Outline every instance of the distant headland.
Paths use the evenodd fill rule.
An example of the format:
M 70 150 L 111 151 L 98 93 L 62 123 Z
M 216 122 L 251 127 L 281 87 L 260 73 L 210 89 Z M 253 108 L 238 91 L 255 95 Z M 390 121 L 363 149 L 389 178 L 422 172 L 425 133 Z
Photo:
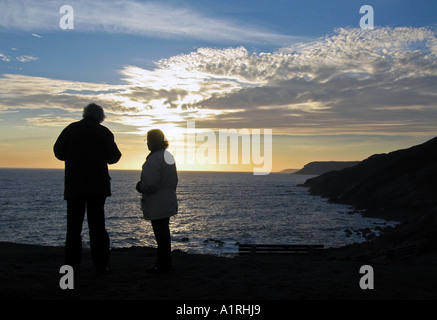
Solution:
M 320 175 L 334 170 L 335 171 L 341 170 L 345 168 L 350 167 L 357 165 L 360 161 L 314 161 L 316 162 L 311 162 L 305 165 L 302 169 L 292 172 L 293 174 L 310 175 Z

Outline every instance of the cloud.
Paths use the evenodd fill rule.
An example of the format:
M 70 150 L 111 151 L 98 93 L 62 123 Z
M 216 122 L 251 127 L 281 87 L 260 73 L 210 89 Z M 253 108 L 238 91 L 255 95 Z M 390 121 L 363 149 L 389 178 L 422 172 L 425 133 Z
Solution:
M 432 31 L 421 28 L 381 28 L 370 31 L 358 29 L 337 29 L 335 34 L 313 42 L 298 44 L 275 53 L 261 54 L 242 53 L 237 59 L 223 57 L 219 54 L 214 54 L 214 59 L 209 59 L 197 64 L 196 72 L 207 71 L 214 75 L 238 80 L 241 84 L 239 89 L 223 93 L 212 93 L 210 97 L 196 103 L 197 107 L 211 109 L 245 109 L 233 123 L 255 123 L 261 126 L 271 126 L 281 128 L 289 126 L 291 131 L 307 132 L 358 133 L 374 131 L 388 133 L 399 131 L 420 132 L 434 130 L 437 108 L 437 95 L 434 90 L 437 84 L 436 36 Z M 209 121 L 208 125 L 228 126 L 227 121 Z
M 142 2 L 131 0 L 124 1 L 108 0 L 101 0 L 91 1 L 77 0 L 67 2 L 73 8 L 74 16 L 74 30 L 81 32 L 87 32 L 91 31 L 102 32 L 136 34 L 162 38 L 180 38 L 180 37 L 205 40 L 212 40 L 220 42 L 287 44 L 300 38 L 282 34 L 257 26 L 247 25 L 238 21 L 233 21 L 216 17 L 197 11 L 182 4 L 177 6 L 166 4 L 161 1 Z M 41 1 L 36 4 L 30 0 L 17 1 L 13 0 L 8 0 L 0 2 L 0 11 L 2 15 L 0 19 L 0 27 L 27 30 L 51 31 L 56 30 L 62 31 L 59 26 L 59 22 L 64 13 L 59 13 L 60 8 L 66 1 L 54 0 Z
M 187 119 L 196 119 L 196 127 L 211 128 L 274 128 L 276 133 L 294 134 L 434 134 L 437 122 L 437 58 L 437 40 L 434 32 L 424 28 L 376 28 L 372 30 L 350 29 L 338 29 L 332 34 L 315 41 L 292 45 L 270 53 L 252 53 L 242 46 L 224 49 L 200 48 L 188 54 L 182 54 L 158 61 L 153 69 L 145 69 L 135 66 L 126 66 L 119 72 L 124 84 L 117 85 L 77 82 L 18 75 L 4 75 L 0 80 L 0 110 L 55 108 L 76 112 L 92 100 L 101 103 L 112 116 L 107 120 L 128 126 L 131 132 L 158 124 L 171 123 L 184 126 Z
M 34 61 L 38 60 L 38 58 L 34 56 L 24 55 L 22 55 L 15 58 L 20 62 L 24 63 L 27 62 Z
M 114 93 L 125 89 L 125 86 L 112 85 L 86 82 L 72 81 L 22 75 L 4 74 L 0 78 L 0 112 L 11 111 L 19 109 L 38 109 L 49 108 L 60 109 L 72 112 L 81 111 L 84 106 L 92 101 L 99 103 L 104 104 L 110 112 L 121 113 L 132 111 L 132 110 L 118 102 L 114 97 Z
M 8 57 L 5 55 L 1 53 L 0 54 L 0 61 L 8 62 L 10 61 L 9 57 Z
M 38 60 L 38 58 L 34 56 L 26 55 L 21 55 L 14 58 L 17 60 L 17 61 L 25 63 L 26 62 L 34 61 Z M 11 61 L 10 57 L 5 55 L 5 54 L 0 53 L 0 61 L 9 62 Z M 13 48 L 11 50 L 15 51 L 18 49 Z
M 216 116 L 198 120 L 206 127 L 272 127 L 291 132 L 310 133 L 321 132 L 333 134 L 347 133 L 379 132 L 388 134 L 399 131 L 420 132 L 434 130 L 437 98 L 434 89 L 437 85 L 436 38 L 434 32 L 424 28 L 379 28 L 372 30 L 350 29 L 338 29 L 334 33 L 316 41 L 298 44 L 270 53 L 251 53 L 243 47 L 223 49 L 201 48 L 188 54 L 183 54 L 158 61 L 154 70 L 148 70 L 132 66 L 125 67 L 121 72 L 123 79 L 134 87 L 123 95 L 147 105 L 153 100 L 167 108 L 177 108 L 181 110 L 216 111 Z
M 75 121 L 77 121 L 77 119 L 69 117 L 52 116 L 48 115 L 44 115 L 40 116 L 31 118 L 26 118 L 24 119 L 28 124 L 36 126 L 51 127 L 64 127 L 71 123 Z

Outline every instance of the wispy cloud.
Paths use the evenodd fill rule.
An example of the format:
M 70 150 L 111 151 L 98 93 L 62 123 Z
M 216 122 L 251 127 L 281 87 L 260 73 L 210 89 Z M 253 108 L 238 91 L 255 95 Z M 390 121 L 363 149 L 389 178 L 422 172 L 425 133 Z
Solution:
M 290 132 L 311 134 L 316 133 L 354 133 L 377 132 L 385 133 L 404 132 L 421 132 L 434 130 L 437 109 L 435 88 L 437 84 L 437 40 L 434 32 L 423 28 L 379 28 L 371 31 L 358 29 L 338 29 L 334 34 L 312 42 L 297 44 L 272 53 L 253 54 L 243 47 L 220 49 L 201 48 L 189 54 L 183 54 L 159 61 L 155 70 L 148 70 L 130 66 L 123 69 L 121 73 L 129 83 L 135 86 L 126 96 L 146 105 L 153 99 L 157 100 L 161 91 L 163 99 L 160 104 L 170 108 L 211 110 L 224 111 L 213 118 L 203 119 L 202 124 L 208 127 L 238 127 L 269 126 Z M 167 98 L 169 90 L 175 92 L 179 89 L 184 91 Z M 151 87 L 155 90 L 156 97 L 151 95 Z
M 212 16 L 187 7 L 181 4 L 177 6 L 164 3 L 160 1 L 142 2 L 131 0 L 124 1 L 110 0 L 105 1 L 101 0 L 91 1 L 78 0 L 67 2 L 74 10 L 74 27 L 76 31 L 81 32 L 91 31 L 117 33 L 137 34 L 161 38 L 190 38 L 220 42 L 257 43 L 267 43 L 284 45 L 300 38 L 279 33 L 259 26 L 247 25 L 241 22 Z M 36 2 L 29 0 L 8 0 L 0 2 L 0 10 L 2 14 L 0 20 L 0 26 L 7 28 L 35 31 L 56 30 L 62 31 L 59 26 L 60 18 L 64 15 L 58 11 L 65 1 L 55 0 L 48 0 Z
M 116 85 L 75 82 L 19 75 L 4 75 L 0 80 L 0 110 L 8 111 L 23 108 L 58 108 L 72 112 L 78 111 L 91 100 L 100 102 L 111 115 L 110 121 L 140 129 L 158 123 L 172 122 L 181 124 L 188 119 L 195 119 L 198 125 L 207 128 L 222 128 L 231 127 L 242 128 L 267 127 L 286 134 L 429 134 L 435 132 L 437 121 L 437 39 L 434 32 L 423 28 L 377 28 L 373 30 L 349 29 L 339 29 L 333 34 L 315 41 L 293 45 L 271 53 L 252 53 L 243 47 L 224 49 L 201 48 L 188 54 L 183 54 L 157 61 L 154 69 L 145 69 L 134 66 L 126 66 L 119 72 L 126 84 Z
M 68 124 L 72 122 L 77 121 L 77 119 L 70 117 L 64 117 L 47 115 L 43 115 L 38 117 L 26 118 L 24 119 L 28 124 L 36 126 L 51 127 L 64 127 L 68 125 Z
M 0 61 L 9 62 L 10 60 L 10 58 L 4 54 L 0 53 Z
M 27 62 L 34 61 L 38 60 L 38 58 L 34 56 L 24 55 L 22 55 L 15 58 L 20 62 L 24 62 L 23 63 Z
M 5 74 L 0 77 L 0 112 L 7 112 L 22 109 L 41 109 L 46 108 L 61 109 L 70 112 L 74 112 L 81 111 L 83 107 L 91 101 L 95 101 L 104 104 L 109 112 L 118 113 L 123 113 L 132 111 L 137 112 L 136 108 L 132 110 L 118 102 L 114 93 L 121 90 L 125 90 L 125 86 L 63 80 L 23 75 Z

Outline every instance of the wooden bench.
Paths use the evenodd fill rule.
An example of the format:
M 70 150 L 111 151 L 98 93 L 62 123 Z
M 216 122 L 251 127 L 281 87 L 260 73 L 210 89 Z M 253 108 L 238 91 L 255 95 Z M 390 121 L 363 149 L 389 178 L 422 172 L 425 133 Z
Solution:
M 239 248 L 238 253 L 240 255 L 285 255 L 283 254 L 292 255 L 301 255 L 316 254 L 321 253 L 324 248 L 324 245 L 296 245 L 274 244 L 239 244 Z

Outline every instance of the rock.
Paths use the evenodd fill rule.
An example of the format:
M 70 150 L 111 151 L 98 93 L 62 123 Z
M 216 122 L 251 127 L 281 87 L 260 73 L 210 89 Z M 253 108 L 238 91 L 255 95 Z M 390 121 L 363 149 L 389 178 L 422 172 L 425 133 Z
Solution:
M 399 150 L 385 154 L 376 154 L 362 161 L 354 166 L 345 168 L 339 171 L 332 171 L 307 180 L 302 186 L 308 187 L 311 194 L 325 197 L 331 202 L 352 205 L 355 209 L 366 210 L 363 215 L 393 220 L 406 221 L 428 213 L 437 207 L 437 178 L 437 137 L 422 144 L 407 149 Z
M 369 232 L 371 233 L 365 233 L 364 236 L 366 240 L 372 240 L 376 238 L 376 234 L 373 232 Z
M 360 229 L 360 230 L 363 234 L 364 235 L 368 234 L 372 232 L 370 228 L 367 227 L 367 228 Z
M 224 243 L 223 241 L 210 238 L 203 241 L 206 243 L 207 242 L 213 242 L 219 245 L 223 245 Z

